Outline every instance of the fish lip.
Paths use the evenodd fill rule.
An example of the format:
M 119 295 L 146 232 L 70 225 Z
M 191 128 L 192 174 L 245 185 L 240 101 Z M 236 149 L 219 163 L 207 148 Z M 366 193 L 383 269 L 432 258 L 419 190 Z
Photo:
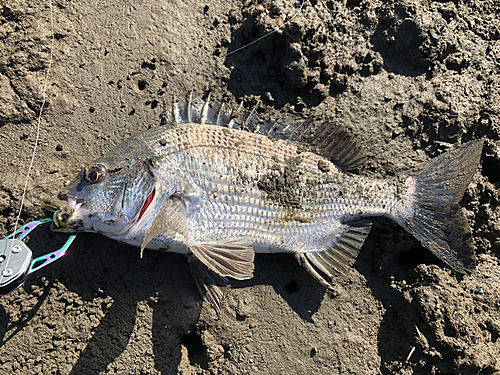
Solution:
M 69 205 L 69 207 L 73 209 L 74 211 L 77 207 L 77 205 L 81 205 L 85 203 L 85 200 L 81 198 L 75 198 L 71 197 L 64 193 L 61 193 L 57 195 L 55 199 L 56 199 Z M 62 209 L 62 206 L 57 208 Z

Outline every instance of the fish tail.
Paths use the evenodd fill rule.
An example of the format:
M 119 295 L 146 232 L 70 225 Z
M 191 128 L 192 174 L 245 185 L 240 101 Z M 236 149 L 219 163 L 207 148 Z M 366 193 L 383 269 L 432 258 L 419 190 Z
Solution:
M 459 273 L 471 272 L 475 265 L 474 245 L 470 228 L 459 202 L 477 170 L 479 164 L 483 146 L 483 140 L 475 140 L 468 143 L 454 150 L 444 153 L 426 163 L 421 171 L 414 175 L 407 178 L 406 187 L 405 208 L 399 217 L 399 223 L 409 232 L 438 257 Z

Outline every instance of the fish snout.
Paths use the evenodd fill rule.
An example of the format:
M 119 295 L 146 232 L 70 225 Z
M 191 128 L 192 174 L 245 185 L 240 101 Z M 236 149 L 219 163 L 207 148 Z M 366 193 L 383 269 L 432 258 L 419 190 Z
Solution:
M 53 212 L 53 229 L 58 229 L 65 228 L 70 225 L 72 220 L 74 219 L 75 213 L 78 209 L 85 201 L 82 199 L 77 199 L 70 197 L 64 193 L 60 193 L 55 197 L 47 198 L 45 202 L 41 204 L 41 207 L 49 211 Z

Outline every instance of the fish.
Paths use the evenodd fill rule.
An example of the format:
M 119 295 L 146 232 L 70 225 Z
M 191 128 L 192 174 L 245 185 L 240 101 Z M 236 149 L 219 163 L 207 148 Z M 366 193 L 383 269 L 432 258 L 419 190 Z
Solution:
M 475 268 L 474 244 L 470 227 L 459 202 L 479 166 L 483 145 L 483 140 L 474 140 L 430 160 L 418 170 L 383 179 L 370 178 L 354 173 L 367 159 L 359 140 L 340 127 L 312 121 L 296 124 L 287 120 L 262 120 L 253 112 L 244 112 L 241 107 L 233 113 L 223 105 L 212 107 L 209 96 L 205 101 L 192 93 L 187 102 L 177 102 L 165 115 L 163 125 L 149 129 L 131 137 L 91 164 L 84 167 L 77 177 L 49 203 L 56 208 L 52 230 L 63 232 L 94 232 L 141 249 L 141 257 L 145 249 L 180 253 L 187 256 L 196 285 L 203 297 L 219 312 L 228 278 L 243 280 L 253 278 L 255 253 L 291 253 L 325 288 L 331 288 L 333 278 L 351 268 L 371 228 L 373 217 L 386 217 L 395 221 L 456 272 L 464 274 Z

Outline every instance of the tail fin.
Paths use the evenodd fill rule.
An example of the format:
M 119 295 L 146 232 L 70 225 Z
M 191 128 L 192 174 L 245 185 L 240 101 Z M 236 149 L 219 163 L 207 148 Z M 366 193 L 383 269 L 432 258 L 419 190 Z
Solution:
M 464 273 L 472 270 L 475 266 L 474 246 L 470 226 L 461 208 L 458 203 L 477 170 L 482 152 L 483 140 L 476 140 L 468 143 L 454 150 L 445 153 L 431 160 L 425 164 L 423 170 L 409 178 L 414 180 L 415 188 L 413 205 L 414 213 L 412 217 L 406 219 L 403 226 L 427 248 L 457 272 Z

